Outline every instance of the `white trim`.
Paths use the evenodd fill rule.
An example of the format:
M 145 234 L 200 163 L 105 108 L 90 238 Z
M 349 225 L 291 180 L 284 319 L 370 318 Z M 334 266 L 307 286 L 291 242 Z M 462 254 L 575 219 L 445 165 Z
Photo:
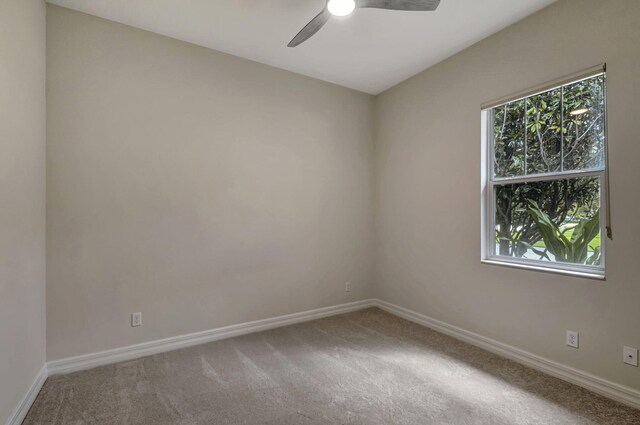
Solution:
M 47 365 L 45 364 L 37 374 L 31 386 L 7 420 L 6 425 L 21 425 L 41 389 L 47 377 Z
M 509 267 L 533 271 L 570 276 L 605 281 L 606 277 L 603 270 L 597 269 L 591 270 L 587 268 L 567 267 L 562 263 L 551 263 L 542 265 L 538 265 L 533 262 L 523 261 L 516 258 L 494 256 L 490 256 L 485 259 L 481 260 L 481 263 L 491 265 Z
M 493 125 L 489 125 L 495 116 L 494 109 L 515 100 L 510 100 L 495 106 L 483 106 L 481 113 L 481 151 L 483 158 L 481 162 L 481 263 L 496 265 L 596 279 L 605 281 L 606 257 L 606 235 L 611 238 L 610 210 L 608 184 L 608 149 L 606 79 L 606 63 L 574 75 L 573 77 L 566 77 L 553 83 L 559 85 L 541 90 L 545 91 L 566 86 L 586 79 L 602 76 L 604 96 L 604 166 L 596 168 L 581 170 L 563 171 L 564 157 L 561 158 L 561 171 L 557 172 L 536 174 L 527 174 L 527 132 L 524 137 L 524 174 L 516 177 L 496 177 L 494 171 L 495 161 Z M 583 265 L 497 255 L 495 239 L 496 219 L 496 188 L 516 184 L 523 184 L 544 181 L 576 179 L 579 178 L 598 178 L 600 191 L 600 216 L 601 256 L 599 265 Z M 516 100 L 527 99 L 535 94 L 526 94 Z M 528 114 L 525 113 L 525 128 Z
M 374 300 L 363 300 L 350 303 L 327 307 L 260 320 L 237 324 L 214 329 L 131 345 L 93 353 L 51 361 L 47 363 L 49 376 L 83 370 L 114 363 L 124 361 L 210 342 L 265 330 L 350 312 L 375 306 Z
M 233 325 L 200 332 L 177 336 L 109 350 L 73 357 L 48 362 L 37 375 L 33 384 L 7 421 L 6 425 L 20 425 L 24 419 L 48 376 L 72 372 L 201 344 L 218 340 L 303 322 L 355 311 L 371 307 L 378 307 L 388 312 L 499 355 L 550 375 L 572 383 L 609 398 L 640 410 L 640 391 L 609 381 L 605 379 L 500 342 L 379 299 L 368 299 L 350 303 Z
M 491 110 L 483 110 L 481 113 L 481 159 L 481 179 L 480 184 L 481 190 L 480 213 L 481 221 L 480 225 L 481 231 L 481 260 L 487 258 L 492 251 L 489 242 L 490 239 L 487 234 L 490 230 L 492 234 L 496 232 L 492 228 L 493 220 L 491 216 L 489 204 L 491 198 L 488 192 L 489 188 L 489 175 L 493 173 L 493 160 L 491 160 L 492 154 L 487 154 L 488 150 L 492 150 L 492 145 L 489 141 L 493 138 L 489 133 L 492 127 L 488 125 L 489 121 L 489 115 L 492 114 Z
M 531 174 L 513 177 L 495 177 L 490 179 L 493 186 L 502 186 L 518 184 L 539 182 L 543 181 L 562 180 L 595 177 L 601 177 L 605 171 L 605 167 L 600 168 L 595 168 L 573 171 L 564 171 L 553 173 L 547 173 Z
M 606 397 L 640 410 L 640 391 L 635 389 L 612 382 L 605 379 L 523 350 L 480 335 L 382 300 L 375 300 L 375 304 L 380 308 L 390 313 L 414 322 L 439 332 L 453 337 L 498 355 L 515 361 L 524 365 L 569 382 Z

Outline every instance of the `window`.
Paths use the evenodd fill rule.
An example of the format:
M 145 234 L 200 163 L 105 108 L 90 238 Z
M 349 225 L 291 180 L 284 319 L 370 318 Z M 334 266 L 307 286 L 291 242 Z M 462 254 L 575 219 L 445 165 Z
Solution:
M 485 106 L 482 112 L 484 165 L 483 170 L 483 261 L 599 278 L 604 278 L 605 236 L 610 228 L 607 224 L 606 195 L 607 172 L 606 165 L 606 76 L 603 66 L 576 77 Z

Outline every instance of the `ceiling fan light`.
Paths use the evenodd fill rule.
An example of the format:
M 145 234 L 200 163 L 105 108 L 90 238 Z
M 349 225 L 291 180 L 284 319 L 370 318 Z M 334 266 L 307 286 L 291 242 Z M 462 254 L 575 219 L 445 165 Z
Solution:
M 346 16 L 350 14 L 354 11 L 355 7 L 355 0 L 330 0 L 327 5 L 328 10 L 332 15 L 339 16 Z

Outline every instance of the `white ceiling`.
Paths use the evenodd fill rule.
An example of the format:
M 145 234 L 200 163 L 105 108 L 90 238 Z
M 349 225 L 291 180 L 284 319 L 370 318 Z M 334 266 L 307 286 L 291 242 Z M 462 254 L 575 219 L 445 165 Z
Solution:
M 408 12 L 371 9 L 362 9 L 345 18 L 334 18 L 310 40 L 295 48 L 285 47 L 292 37 L 324 7 L 325 0 L 47 0 L 51 3 L 270 65 L 373 94 L 377 94 L 555 1 L 551 0 L 443 0 L 436 12 Z

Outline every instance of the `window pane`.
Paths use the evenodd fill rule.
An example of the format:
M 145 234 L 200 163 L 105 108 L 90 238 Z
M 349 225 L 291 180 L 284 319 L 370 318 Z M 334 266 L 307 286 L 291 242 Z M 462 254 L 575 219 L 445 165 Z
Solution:
M 526 175 L 557 172 L 561 170 L 562 140 L 561 130 L 562 114 L 562 89 L 556 89 L 527 98 L 527 143 L 526 148 L 527 156 Z
M 520 176 L 524 174 L 524 136 L 525 130 L 524 113 L 525 101 L 523 100 L 504 105 L 493 110 L 494 124 L 494 177 L 507 177 Z
M 537 260 L 599 266 L 601 262 L 600 207 L 600 179 L 596 177 L 588 177 L 503 185 L 495 187 L 495 255 Z
M 605 117 L 604 98 L 604 76 L 598 76 L 593 78 L 578 82 L 564 87 L 564 167 L 565 171 L 595 168 L 602 168 L 604 164 Z

